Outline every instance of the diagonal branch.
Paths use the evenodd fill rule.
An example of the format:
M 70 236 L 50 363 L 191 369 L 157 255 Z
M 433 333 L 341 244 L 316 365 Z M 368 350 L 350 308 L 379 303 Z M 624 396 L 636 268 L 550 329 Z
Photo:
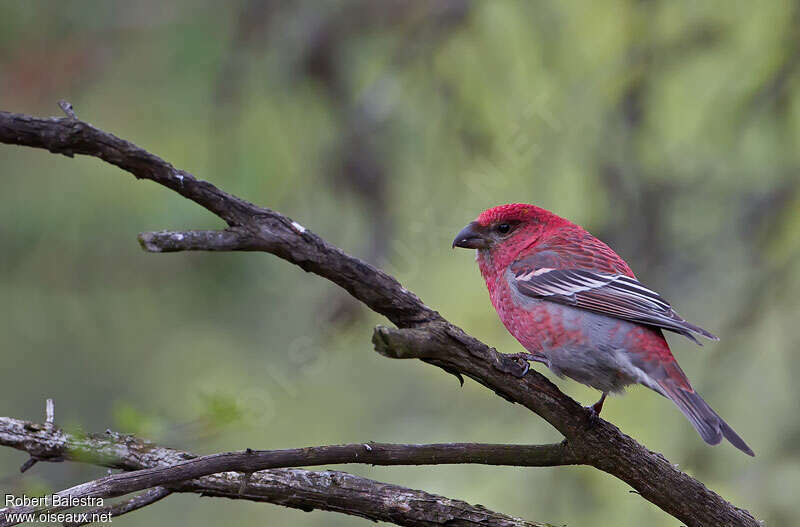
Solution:
M 136 490 L 147 488 L 152 490 L 120 503 L 90 512 L 109 512 L 116 516 L 156 502 L 172 492 L 190 492 L 204 495 L 273 503 L 305 510 L 322 509 L 405 525 L 541 526 L 545 524 L 528 522 L 456 500 L 394 485 L 386 484 L 340 472 L 315 472 L 304 470 L 261 470 L 273 466 L 303 466 L 352 462 L 385 465 L 414 464 L 478 463 L 500 465 L 547 466 L 577 463 L 564 445 L 526 446 L 522 445 L 443 444 L 439 445 L 397 445 L 373 443 L 275 451 L 248 451 L 200 457 L 108 431 L 101 435 L 77 435 L 45 425 L 3 417 L 0 421 L 0 444 L 36 455 L 40 461 L 68 460 L 129 471 L 83 484 L 57 494 L 74 498 L 89 497 L 110 497 L 132 492 L 131 481 L 143 482 Z M 7 515 L 41 510 L 29 507 L 18 507 L 0 512 L 0 526 L 13 525 Z M 65 510 L 69 507 L 51 507 L 42 510 L 49 512 Z M 185 470 L 202 477 L 191 477 Z
M 739 525 L 758 526 L 758 522 L 746 511 L 735 507 L 693 478 L 677 469 L 661 455 L 650 451 L 603 419 L 594 419 L 576 402 L 561 392 L 543 376 L 533 371 L 520 380 L 515 375 L 518 369 L 515 363 L 448 322 L 392 277 L 331 245 L 301 225 L 274 211 L 254 205 L 224 192 L 136 146 L 81 121 L 70 118 L 41 119 L 30 116 L 0 112 L 0 142 L 45 149 L 70 156 L 80 154 L 97 157 L 117 166 L 139 178 L 152 180 L 203 206 L 243 233 L 245 240 L 237 249 L 263 251 L 273 254 L 336 283 L 373 310 L 385 316 L 401 329 L 378 328 L 374 337 L 377 348 L 387 355 L 402 349 L 407 356 L 411 349 L 419 357 L 452 373 L 467 375 L 506 399 L 523 405 L 542 417 L 563 434 L 570 449 L 585 462 L 628 483 L 643 497 L 688 525 L 721 526 Z
M 131 498 L 116 504 L 93 509 L 84 513 L 86 519 L 74 522 L 65 522 L 62 527 L 79 527 L 86 524 L 95 523 L 93 519 L 105 515 L 109 518 L 114 518 L 140 509 L 153 504 L 169 496 L 173 491 L 164 487 L 155 487 Z
M 396 279 L 329 244 L 321 238 L 285 216 L 269 209 L 260 207 L 222 191 L 210 183 L 197 179 L 189 173 L 175 168 L 171 164 L 133 144 L 96 128 L 85 122 L 68 118 L 41 119 L 25 115 L 0 112 L 0 143 L 33 147 L 72 157 L 76 154 L 97 157 L 132 174 L 138 179 L 147 179 L 162 185 L 195 202 L 218 216 L 231 226 L 241 227 L 259 245 L 248 250 L 258 250 L 271 253 L 338 284 L 375 311 L 382 314 L 402 328 L 440 318 L 437 313 L 422 303 L 417 296 L 402 287 Z

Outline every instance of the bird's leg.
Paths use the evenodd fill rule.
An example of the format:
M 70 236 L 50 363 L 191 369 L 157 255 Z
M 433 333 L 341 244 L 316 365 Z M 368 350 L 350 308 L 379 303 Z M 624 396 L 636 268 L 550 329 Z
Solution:
M 505 356 L 519 364 L 524 370 L 520 373 L 512 373 L 519 378 L 524 377 L 530 369 L 530 365 L 528 361 L 540 362 L 546 364 L 548 363 L 543 356 L 524 352 L 519 352 L 521 353 L 507 354 Z
M 607 396 L 607 392 L 603 392 L 600 399 L 593 405 L 592 404 L 592 409 L 599 415 L 601 411 L 605 400 Z
M 603 392 L 600 399 L 594 404 L 590 406 L 586 407 L 590 414 L 591 419 L 594 420 L 598 419 L 603 406 L 605 400 L 607 396 L 607 392 Z

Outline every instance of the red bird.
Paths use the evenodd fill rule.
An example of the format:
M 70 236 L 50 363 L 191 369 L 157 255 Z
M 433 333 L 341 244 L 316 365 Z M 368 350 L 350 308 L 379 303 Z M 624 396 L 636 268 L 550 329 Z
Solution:
M 718 340 L 713 334 L 681 318 L 662 297 L 639 282 L 625 261 L 606 245 L 579 226 L 544 209 L 528 204 L 508 204 L 486 210 L 456 236 L 452 246 L 476 249 L 479 268 L 488 288 L 491 301 L 504 325 L 529 353 L 515 354 L 519 358 L 543 363 L 559 376 L 565 376 L 602 391 L 602 397 L 592 408 L 598 415 L 608 392 L 622 392 L 627 385 L 639 383 L 672 400 L 708 444 L 716 445 L 724 437 L 740 450 L 753 457 L 753 451 L 692 387 L 670 350 L 661 330 L 673 331 L 698 342 L 695 335 Z

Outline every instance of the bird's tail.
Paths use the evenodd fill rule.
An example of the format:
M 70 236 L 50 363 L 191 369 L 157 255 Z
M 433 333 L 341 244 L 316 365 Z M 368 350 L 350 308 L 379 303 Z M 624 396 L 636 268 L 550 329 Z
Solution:
M 704 400 L 697 392 L 686 390 L 676 386 L 670 386 L 671 382 L 659 383 L 664 395 L 672 400 L 693 425 L 705 442 L 712 445 L 720 443 L 723 437 L 740 450 L 751 456 L 755 455 L 752 450 L 744 441 Z

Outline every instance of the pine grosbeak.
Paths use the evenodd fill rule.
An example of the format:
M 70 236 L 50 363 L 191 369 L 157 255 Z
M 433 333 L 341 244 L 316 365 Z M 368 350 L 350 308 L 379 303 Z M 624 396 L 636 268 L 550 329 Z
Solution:
M 672 400 L 693 425 L 706 442 L 713 445 L 725 438 L 737 448 L 752 456 L 753 451 L 692 387 L 670 350 L 661 330 L 673 331 L 698 342 L 695 335 L 718 340 L 712 333 L 683 320 L 661 296 L 641 284 L 626 263 L 613 250 L 579 226 L 546 210 L 527 204 L 508 204 L 486 210 L 456 236 L 452 246 L 476 249 L 479 268 L 488 288 L 491 301 L 504 325 L 529 353 L 515 354 L 519 358 L 543 363 L 559 376 L 565 376 L 602 391 L 602 397 L 592 408 L 598 415 L 608 392 L 622 392 L 627 385 L 639 383 Z

